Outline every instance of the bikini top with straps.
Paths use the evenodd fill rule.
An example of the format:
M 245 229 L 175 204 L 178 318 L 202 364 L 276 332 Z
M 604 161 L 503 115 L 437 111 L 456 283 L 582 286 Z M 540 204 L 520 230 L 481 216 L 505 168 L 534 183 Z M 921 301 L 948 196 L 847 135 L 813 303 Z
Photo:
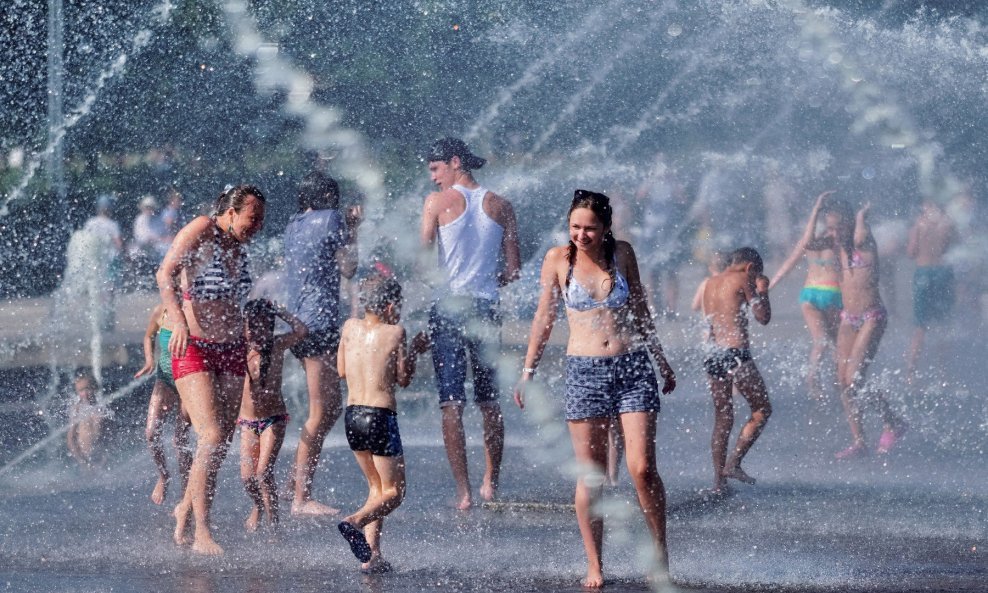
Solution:
M 563 296 L 566 307 L 578 311 L 585 311 L 603 307 L 614 309 L 621 307 L 627 302 L 629 294 L 629 288 L 626 278 L 618 271 L 616 260 L 611 263 L 615 267 L 614 284 L 609 294 L 601 301 L 594 300 L 589 293 L 579 282 L 573 281 L 573 265 L 570 264 L 567 276 L 567 287 Z
M 211 259 L 203 266 L 199 270 L 188 289 L 183 292 L 183 299 L 191 301 L 232 300 L 243 306 L 252 287 L 252 282 L 249 272 L 247 259 L 238 245 L 236 270 L 232 272 L 225 262 L 223 251 L 214 245 Z

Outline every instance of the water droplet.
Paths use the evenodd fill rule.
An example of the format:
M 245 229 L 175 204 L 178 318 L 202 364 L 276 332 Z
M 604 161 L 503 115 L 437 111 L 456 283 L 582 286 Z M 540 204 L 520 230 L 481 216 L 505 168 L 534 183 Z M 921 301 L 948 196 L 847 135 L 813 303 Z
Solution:
M 876 170 L 872 167 L 868 166 L 863 169 L 861 173 L 862 177 L 867 180 L 872 180 L 876 175 Z
M 677 37 L 682 34 L 683 30 L 679 24 L 671 24 L 667 30 L 667 34 L 671 37 Z

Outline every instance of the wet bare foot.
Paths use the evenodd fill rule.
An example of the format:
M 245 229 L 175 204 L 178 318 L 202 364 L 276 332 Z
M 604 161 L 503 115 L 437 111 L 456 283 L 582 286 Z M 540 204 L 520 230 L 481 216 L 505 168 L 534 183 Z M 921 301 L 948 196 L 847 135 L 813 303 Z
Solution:
M 601 570 L 588 569 L 587 575 L 581 580 L 581 584 L 584 588 L 595 589 L 603 588 L 604 581 Z
M 215 542 L 207 531 L 197 529 L 192 547 L 193 551 L 199 554 L 206 555 L 212 555 L 216 556 L 224 554 L 224 550 Z
M 497 493 L 497 486 L 485 478 L 483 483 L 480 488 L 479 493 L 482 499 L 487 502 L 491 502 L 495 500 Z
M 257 531 L 260 517 L 260 509 L 255 506 L 252 510 L 245 522 L 245 526 L 247 531 L 252 533 Z
M 390 572 L 394 569 L 379 553 L 373 553 L 371 560 L 361 565 L 361 571 L 370 574 L 380 574 Z
M 472 501 L 471 496 L 469 492 L 461 495 L 459 493 L 455 501 L 455 508 L 462 511 L 470 509 L 472 505 Z
M 724 470 L 723 477 L 737 480 L 746 484 L 755 484 L 756 480 L 747 474 L 738 466 L 734 466 L 733 468 Z
M 181 502 L 174 508 L 173 515 L 176 520 L 176 526 L 173 535 L 173 539 L 176 545 L 182 546 L 191 543 L 186 532 L 191 520 L 191 506 Z
M 336 516 L 340 514 L 341 510 L 313 500 L 308 500 L 297 504 L 293 503 L 291 509 L 291 515 L 298 517 L 305 516 Z
M 153 490 L 150 498 L 153 503 L 160 506 L 164 501 L 166 497 L 169 479 L 169 475 L 161 475 L 158 480 Z
M 677 590 L 672 588 L 672 583 L 668 567 L 661 564 L 659 564 L 652 567 L 648 572 L 646 576 L 646 580 L 650 586 L 650 590 L 658 592 L 671 592 Z
M 702 500 L 707 501 L 715 501 L 727 497 L 732 491 L 725 481 L 723 483 L 716 485 L 712 488 L 708 489 L 701 489 L 698 493 Z

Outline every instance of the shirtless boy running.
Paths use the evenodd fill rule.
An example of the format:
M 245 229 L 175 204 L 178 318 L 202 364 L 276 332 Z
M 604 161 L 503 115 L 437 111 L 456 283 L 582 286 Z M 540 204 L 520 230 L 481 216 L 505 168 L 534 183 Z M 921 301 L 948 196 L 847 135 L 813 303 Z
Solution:
M 910 231 L 906 254 L 917 263 L 913 281 L 914 314 L 916 327 L 907 355 L 907 379 L 910 383 L 914 377 L 927 331 L 935 324 L 945 324 L 954 304 L 954 276 L 952 268 L 943 260 L 945 255 L 956 239 L 957 234 L 953 223 L 940 205 L 931 198 L 923 200 L 922 210 Z
M 345 429 L 348 442 L 367 480 L 369 488 L 367 500 L 361 508 L 338 524 L 338 529 L 349 544 L 353 553 L 362 563 L 361 569 L 368 572 L 387 572 L 391 567 L 380 554 L 380 537 L 384 518 L 401 504 L 405 491 L 405 469 L 396 411 L 395 384 L 406 387 L 414 375 L 417 355 L 426 351 L 430 345 L 426 334 L 420 333 L 413 338 L 410 351 L 406 347 L 405 329 L 399 324 L 401 305 L 401 286 L 391 277 L 373 276 L 360 282 L 360 298 L 366 312 L 362 319 L 351 318 L 344 323 L 338 354 L 338 373 L 347 380 L 348 400 L 345 417 Z
M 765 326 L 771 319 L 771 309 L 768 294 L 769 279 L 763 275 L 763 263 L 758 251 L 749 247 L 743 247 L 730 254 L 725 271 L 707 278 L 702 299 L 703 310 L 710 324 L 709 354 L 704 361 L 715 408 L 715 422 L 712 440 L 712 452 L 714 471 L 714 485 L 710 493 L 716 495 L 727 493 L 727 477 L 751 484 L 756 482 L 739 467 L 742 460 L 761 432 L 771 413 L 766 386 L 751 356 L 745 306 L 750 306 L 756 320 Z M 741 430 L 734 450 L 728 458 L 727 447 L 734 421 L 732 390 L 735 386 L 751 407 L 751 416 Z

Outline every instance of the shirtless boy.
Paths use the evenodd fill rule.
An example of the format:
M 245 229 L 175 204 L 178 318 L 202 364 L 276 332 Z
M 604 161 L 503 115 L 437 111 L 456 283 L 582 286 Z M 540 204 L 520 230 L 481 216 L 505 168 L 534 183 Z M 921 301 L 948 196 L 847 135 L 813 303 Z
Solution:
M 922 350 L 926 333 L 934 323 L 943 323 L 949 315 L 954 303 L 954 277 L 952 268 L 944 263 L 944 256 L 956 238 L 956 230 L 950 218 L 934 200 L 928 198 L 923 201 L 922 210 L 910 231 L 906 254 L 917 263 L 913 281 L 913 308 L 916 327 L 907 356 L 907 379 L 911 382 L 916 370 L 916 365 Z
M 765 326 L 771 320 L 771 309 L 768 294 L 769 279 L 763 273 L 763 263 L 758 251 L 749 247 L 743 247 L 730 254 L 725 270 L 707 279 L 701 305 L 710 325 L 710 353 L 704 361 L 715 408 L 715 422 L 712 440 L 712 452 L 714 471 L 714 484 L 711 494 L 726 493 L 728 477 L 750 484 L 756 482 L 741 469 L 740 463 L 761 432 L 771 413 L 766 386 L 751 356 L 745 307 L 750 306 L 756 320 Z M 734 451 L 728 457 L 727 447 L 734 420 L 732 389 L 736 387 L 751 407 L 751 416 L 741 430 Z
M 361 569 L 368 572 L 385 572 L 391 569 L 380 553 L 380 539 L 384 518 L 401 504 L 405 491 L 405 471 L 402 446 L 397 422 L 395 384 L 406 387 L 414 375 L 417 355 L 428 350 L 429 342 L 425 333 L 416 334 L 409 351 L 406 347 L 405 329 L 399 324 L 401 305 L 401 286 L 391 277 L 373 276 L 361 282 L 360 296 L 365 312 L 364 319 L 348 319 L 343 326 L 337 364 L 340 377 L 347 380 L 348 404 L 345 415 L 345 431 L 350 446 L 368 482 L 369 490 L 367 500 L 361 508 L 338 524 L 338 529 L 349 544 L 353 553 L 362 562 Z

